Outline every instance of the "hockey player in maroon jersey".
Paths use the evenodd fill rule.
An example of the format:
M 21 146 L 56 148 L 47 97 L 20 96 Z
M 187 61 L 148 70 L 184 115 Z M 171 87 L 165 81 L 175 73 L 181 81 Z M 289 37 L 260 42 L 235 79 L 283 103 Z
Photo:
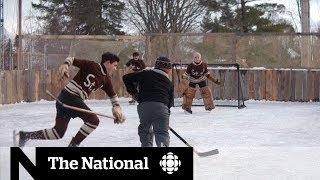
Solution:
M 79 71 L 75 76 L 63 89 L 58 97 L 61 102 L 68 105 L 89 110 L 91 109 L 85 104 L 83 100 L 88 98 L 92 91 L 94 91 L 100 88 L 105 91 L 110 98 L 112 105 L 112 113 L 115 118 L 114 123 L 122 123 L 126 120 L 121 109 L 117 95 L 114 91 L 111 79 L 111 75 L 116 68 L 119 61 L 118 56 L 108 52 L 102 55 L 101 63 L 100 64 L 93 61 L 83 60 L 77 59 L 69 56 L 59 68 L 59 79 L 63 80 L 64 78 L 69 77 L 68 69 L 72 65 L 78 67 Z M 70 119 L 78 117 L 82 119 L 84 123 L 81 127 L 76 135 L 72 139 L 69 146 L 74 147 L 78 146 L 84 139 L 98 127 L 99 121 L 97 115 L 80 112 L 63 107 L 60 103 L 56 103 L 57 112 L 54 127 L 46 129 L 30 132 L 20 131 L 17 135 L 20 147 L 24 146 L 27 141 L 31 139 L 44 140 L 53 140 L 62 138 L 64 135 L 68 126 Z
M 210 88 L 208 86 L 207 79 L 217 84 L 220 84 L 220 80 L 215 78 L 208 72 L 207 65 L 208 64 L 201 60 L 201 54 L 197 52 L 193 54 L 193 62 L 189 64 L 186 71 L 183 75 L 183 79 L 184 78 L 189 80 L 189 87 L 184 91 L 184 95 L 182 107 L 186 112 L 192 113 L 191 106 L 192 106 L 192 102 L 195 96 L 196 90 L 196 86 L 198 85 L 200 89 L 201 95 L 202 96 L 205 108 L 208 112 L 215 108 Z
M 126 64 L 127 65 L 125 66 L 129 68 L 129 72 L 138 72 L 146 68 L 145 64 L 142 59 L 139 58 L 139 54 L 138 52 L 134 52 L 133 54 L 133 58 L 129 60 Z M 132 98 L 129 102 L 129 104 L 134 105 L 136 101 Z
M 126 64 L 126 67 L 129 67 L 131 71 L 136 72 L 143 70 L 146 67 L 145 64 L 142 59 L 139 58 L 139 54 L 138 52 L 134 52 L 133 54 L 133 58 L 129 60 Z

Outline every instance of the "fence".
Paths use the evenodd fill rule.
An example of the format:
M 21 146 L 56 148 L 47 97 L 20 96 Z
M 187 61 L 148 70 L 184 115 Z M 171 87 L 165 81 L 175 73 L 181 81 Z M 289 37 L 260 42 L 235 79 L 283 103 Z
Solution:
M 160 55 L 167 55 L 177 63 L 190 63 L 192 60 L 192 53 L 196 51 L 200 52 L 205 60 L 209 63 L 214 64 L 224 63 L 228 64 L 237 63 L 242 67 L 254 67 L 277 68 L 320 68 L 320 51 L 318 50 L 320 47 L 320 34 L 308 34 L 274 33 L 247 34 L 231 33 L 209 33 L 203 34 L 195 33 L 193 34 L 151 34 L 146 36 L 146 43 L 148 51 L 146 52 L 148 59 L 154 59 Z
M 5 71 L 0 74 L 0 78 L 1 82 L 0 87 L 0 92 L 1 96 L 0 100 L 0 104 L 6 104 L 19 102 L 23 101 L 28 102 L 38 101 L 42 99 L 51 100 L 50 96 L 46 95 L 46 90 L 48 90 L 57 96 L 61 90 L 66 84 L 69 81 L 62 82 L 57 79 L 57 69 L 53 69 L 51 70 L 21 70 Z M 125 91 L 122 81 L 122 77 L 125 71 L 122 70 L 118 70 L 113 74 L 114 87 L 115 91 L 119 93 L 121 97 L 129 95 Z M 98 90 L 92 93 L 90 97 L 92 99 L 105 99 L 106 96 L 103 90 Z M 71 71 L 71 75 L 75 75 L 75 71 Z
M 307 70 L 275 69 L 276 70 L 266 69 L 241 69 L 242 89 L 245 99 L 287 101 L 319 101 L 320 93 L 320 70 L 313 69 Z M 1 96 L 0 100 L 0 104 L 6 104 L 24 101 L 31 102 L 43 99 L 50 100 L 50 98 L 44 91 L 49 90 L 57 95 L 64 86 L 66 82 L 61 82 L 56 79 L 56 69 L 51 70 L 24 70 L 4 71 L 0 73 L 0 92 Z M 215 99 L 235 99 L 237 91 L 230 91 L 230 86 L 233 86 L 232 82 L 236 77 L 236 70 L 225 70 L 222 72 L 218 72 L 218 70 L 211 70 L 211 72 L 219 76 L 225 82 L 224 86 L 218 86 L 213 84 L 209 85 L 212 89 Z M 124 70 L 117 70 L 113 76 L 113 81 L 115 90 L 120 97 L 127 97 L 128 95 L 125 90 L 122 80 L 122 76 L 125 74 Z M 103 91 L 99 90 L 90 95 L 90 99 L 105 99 L 106 95 Z
M 131 56 L 134 51 L 145 52 L 145 38 L 142 36 L 112 36 L 98 35 L 94 36 L 68 35 L 24 35 L 22 38 L 22 51 L 20 55 L 21 59 L 18 59 L 18 52 L 10 56 L 4 57 L 4 64 L 8 64 L 3 68 L 6 70 L 40 69 L 44 69 L 44 70 L 57 68 L 62 63 L 66 57 L 73 56 L 79 59 L 87 59 L 99 62 L 103 53 L 108 51 L 117 54 L 122 60 L 120 64 L 122 66 Z
M 203 55 L 204 60 L 211 64 L 224 63 L 230 64 L 235 63 L 239 63 L 241 67 L 288 68 L 320 68 L 320 34 L 314 33 L 307 34 L 279 33 L 244 34 L 234 33 L 182 33 L 180 34 L 149 34 L 142 36 L 83 36 L 61 35 L 26 35 L 22 36 L 22 47 L 21 58 L 18 62 L 16 54 L 8 53 L 4 59 L 5 69 L 8 70 L 16 69 L 20 70 L 25 69 L 48 69 L 57 68 L 60 63 L 69 55 L 74 56 L 80 59 L 87 59 L 99 61 L 102 53 L 108 51 L 114 52 L 120 56 L 121 62 L 121 66 L 129 59 L 134 51 L 139 51 L 148 66 L 152 66 L 157 56 L 162 55 L 169 56 L 175 63 L 189 63 L 192 59 L 192 52 L 197 51 Z
M 260 99 L 288 101 L 319 101 L 319 76 L 320 58 L 320 43 L 319 34 L 281 34 L 267 33 L 255 34 L 217 33 L 193 34 L 150 34 L 143 36 L 80 36 L 46 35 L 34 36 L 24 35 L 22 39 L 22 50 L 21 55 L 22 59 L 18 62 L 16 54 L 10 55 L 11 61 L 9 70 L 16 69 L 12 71 L 0 71 L 0 103 L 4 104 L 25 101 L 33 101 L 50 98 L 45 94 L 45 88 L 57 94 L 64 84 L 58 84 L 55 78 L 55 70 L 67 56 L 73 56 L 78 58 L 99 61 L 102 53 L 108 51 L 118 54 L 121 60 L 119 67 L 121 69 L 126 61 L 130 58 L 134 51 L 139 51 L 148 66 L 152 66 L 157 56 L 165 55 L 177 63 L 190 63 L 192 59 L 192 54 L 195 50 L 201 53 L 205 61 L 212 64 L 226 63 L 227 64 L 238 63 L 242 69 L 244 99 Z M 227 84 L 221 88 L 211 85 L 215 98 L 224 98 L 231 99 L 235 97 L 234 92 L 229 90 L 231 86 Z M 115 88 L 121 96 L 127 96 L 121 80 L 124 70 L 118 70 L 115 76 Z M 228 84 L 235 75 L 231 69 L 223 73 L 223 78 L 227 79 Z M 93 92 L 92 98 L 100 99 L 106 97 L 102 91 Z M 262 67 L 268 69 L 258 69 L 253 67 Z

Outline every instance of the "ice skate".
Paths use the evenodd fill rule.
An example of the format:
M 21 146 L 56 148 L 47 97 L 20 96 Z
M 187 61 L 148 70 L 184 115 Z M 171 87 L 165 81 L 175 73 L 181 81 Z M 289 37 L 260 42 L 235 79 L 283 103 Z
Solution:
M 23 131 L 19 131 L 19 132 L 14 131 L 13 136 L 14 134 L 14 146 L 17 147 L 24 147 L 26 143 L 29 139 L 26 137 Z
M 192 114 L 192 112 L 191 108 L 190 108 L 183 106 L 182 105 L 182 109 L 186 111 L 184 112 L 190 113 L 188 114 Z

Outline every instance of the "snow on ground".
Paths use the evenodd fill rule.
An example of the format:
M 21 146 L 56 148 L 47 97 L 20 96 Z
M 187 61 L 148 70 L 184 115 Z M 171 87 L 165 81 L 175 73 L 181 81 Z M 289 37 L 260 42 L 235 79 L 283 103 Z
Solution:
M 221 151 L 219 155 L 204 158 L 194 157 L 194 180 L 236 179 L 320 179 L 320 103 L 305 103 L 258 101 L 246 101 L 247 108 L 241 109 L 226 107 L 218 107 L 210 113 L 205 111 L 203 107 L 193 107 L 193 115 L 185 114 L 180 107 L 171 108 L 172 112 L 170 126 L 175 130 L 199 151 L 205 151 L 217 148 Z M 50 127 L 54 125 L 55 109 L 54 102 L 41 101 L 34 103 L 24 103 L 2 106 L 0 110 L 0 179 L 8 180 L 10 174 L 9 167 L 10 163 L 9 148 L 12 144 L 12 129 L 37 130 Z M 81 145 L 85 146 L 128 147 L 139 146 L 139 139 L 137 134 L 138 118 L 135 105 L 128 105 L 127 99 L 122 99 L 121 104 L 127 118 L 126 124 L 116 125 L 110 119 L 102 118 L 99 126 Z M 34 148 L 27 148 L 37 146 L 67 146 L 72 137 L 79 129 L 82 124 L 81 119 L 75 119 L 70 121 L 67 131 L 63 139 L 56 141 L 30 141 L 24 150 L 30 158 L 34 158 Z M 111 115 L 111 106 L 109 101 L 89 100 L 88 105 L 95 111 Z M 171 133 L 171 146 L 179 147 L 186 146 Z M 21 176 L 25 180 L 31 179 L 26 172 L 22 172 Z

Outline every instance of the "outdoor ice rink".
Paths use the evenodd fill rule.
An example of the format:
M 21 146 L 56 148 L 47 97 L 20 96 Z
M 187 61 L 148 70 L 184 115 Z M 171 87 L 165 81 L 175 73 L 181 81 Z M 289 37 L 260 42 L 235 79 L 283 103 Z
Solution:
M 194 115 L 185 114 L 180 107 L 172 108 L 170 126 L 199 151 L 205 151 L 218 148 L 221 153 L 214 156 L 201 158 L 194 156 L 194 180 L 237 179 L 251 180 L 262 179 L 320 179 L 320 103 L 279 102 L 263 101 L 250 101 L 245 102 L 247 107 L 243 109 L 228 107 L 218 107 L 210 113 L 206 112 L 203 107 L 193 107 Z M 54 126 L 55 106 L 53 101 L 39 101 L 41 102 L 4 105 L 0 108 L 0 180 L 6 180 L 10 178 L 10 155 L 9 147 L 13 145 L 12 131 L 16 129 L 31 130 L 37 130 Z M 121 104 L 127 119 L 125 123 L 120 125 L 115 125 L 112 120 L 105 118 L 100 118 L 100 125 L 80 146 L 119 147 L 131 147 L 140 145 L 137 130 L 139 120 L 136 110 L 136 105 L 128 105 L 128 99 L 121 99 Z M 79 129 L 82 124 L 81 119 L 73 119 L 70 123 L 66 133 L 62 140 L 54 141 L 30 141 L 24 149 L 25 153 L 34 161 L 34 146 L 67 146 L 71 139 Z M 112 114 L 110 100 L 89 100 L 88 105 L 95 111 L 107 114 Z M 185 146 L 181 141 L 171 133 L 171 146 L 178 147 Z M 33 179 L 23 170 L 20 174 L 22 180 Z

